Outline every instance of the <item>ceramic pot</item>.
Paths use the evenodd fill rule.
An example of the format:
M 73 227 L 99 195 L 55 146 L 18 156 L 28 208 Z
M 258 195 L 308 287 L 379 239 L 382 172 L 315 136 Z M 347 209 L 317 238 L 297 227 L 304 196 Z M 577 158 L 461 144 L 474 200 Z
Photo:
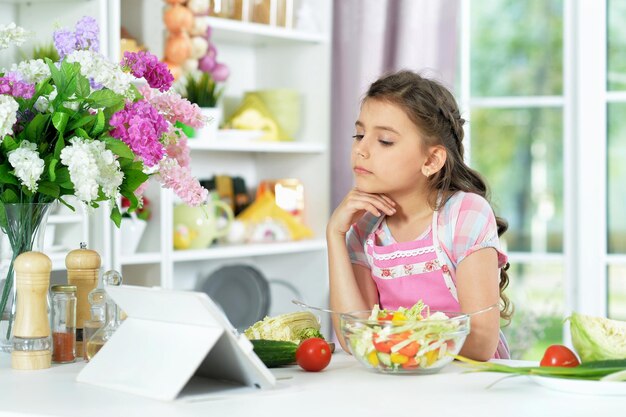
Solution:
M 174 207 L 174 249 L 200 249 L 208 247 L 214 240 L 223 237 L 227 235 L 234 217 L 233 212 L 229 205 L 221 201 L 211 201 L 207 205 L 200 207 L 191 207 L 184 204 L 179 204 Z M 220 221 L 220 217 L 217 213 L 221 211 L 225 215 L 226 222 Z

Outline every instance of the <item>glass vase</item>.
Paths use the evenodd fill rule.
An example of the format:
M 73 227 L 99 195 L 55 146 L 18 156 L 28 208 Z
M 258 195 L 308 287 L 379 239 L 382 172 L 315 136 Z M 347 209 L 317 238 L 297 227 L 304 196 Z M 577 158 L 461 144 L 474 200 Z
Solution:
M 1 261 L 3 266 L 0 270 L 0 351 L 8 352 L 12 350 L 13 323 L 16 310 L 16 292 L 14 282 L 14 262 L 18 255 L 25 252 L 34 251 L 44 252 L 43 247 L 44 237 L 48 214 L 53 203 L 16 203 L 10 204 L 4 203 L 4 209 L 6 216 L 6 223 L 2 223 L 2 231 L 6 234 L 11 250 L 11 257 L 8 265 Z

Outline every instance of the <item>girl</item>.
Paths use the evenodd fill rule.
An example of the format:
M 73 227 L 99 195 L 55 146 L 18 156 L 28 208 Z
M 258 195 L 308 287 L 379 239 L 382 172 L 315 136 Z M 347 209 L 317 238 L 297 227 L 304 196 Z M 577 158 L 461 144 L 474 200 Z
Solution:
M 479 175 L 465 164 L 463 157 L 463 121 L 453 95 L 440 84 L 407 70 L 381 77 L 372 84 L 362 102 L 353 142 L 351 160 L 356 184 L 332 214 L 327 227 L 330 281 L 330 306 L 335 311 L 369 310 L 377 303 L 383 308 L 410 307 L 420 299 L 433 310 L 472 312 L 500 303 L 500 312 L 494 308 L 472 317 L 470 333 L 460 354 L 478 360 L 509 357 L 507 345 L 499 330 L 499 318 L 510 319 L 511 305 L 502 291 L 508 286 L 507 257 L 499 247 L 499 237 L 507 228 L 506 221 L 496 217 L 486 198 L 486 184 Z M 342 345 L 346 349 L 339 327 L 338 317 L 333 317 L 333 323 Z

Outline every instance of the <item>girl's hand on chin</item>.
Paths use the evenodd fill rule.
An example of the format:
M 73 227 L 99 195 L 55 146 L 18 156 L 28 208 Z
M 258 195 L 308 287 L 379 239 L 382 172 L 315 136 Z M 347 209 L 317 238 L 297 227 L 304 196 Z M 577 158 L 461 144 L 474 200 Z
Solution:
M 372 194 L 359 191 L 355 188 L 350 191 L 333 213 L 327 226 L 327 234 L 335 234 L 345 235 L 348 231 L 353 223 L 361 217 L 366 211 L 376 216 L 380 216 L 383 214 L 392 215 L 396 212 L 395 203 L 390 198 L 383 194 Z

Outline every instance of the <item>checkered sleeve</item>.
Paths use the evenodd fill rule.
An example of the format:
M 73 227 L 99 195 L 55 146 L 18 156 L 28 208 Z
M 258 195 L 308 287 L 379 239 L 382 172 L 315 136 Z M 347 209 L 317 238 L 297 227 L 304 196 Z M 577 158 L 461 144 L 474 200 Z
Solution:
M 492 247 L 497 251 L 498 257 L 498 266 L 503 267 L 507 261 L 507 255 L 501 250 L 497 229 L 496 219 L 492 208 L 488 202 L 482 197 L 477 194 L 471 193 L 463 193 L 462 198 L 457 199 L 451 209 L 453 216 L 456 220 L 452 242 L 452 252 L 453 262 L 457 265 L 464 259 L 471 254 L 483 248 Z
M 370 268 L 365 251 L 365 245 L 367 237 L 372 231 L 378 220 L 378 218 L 369 213 L 367 213 L 352 225 L 346 236 L 346 243 L 351 263 L 361 265 L 367 268 Z

